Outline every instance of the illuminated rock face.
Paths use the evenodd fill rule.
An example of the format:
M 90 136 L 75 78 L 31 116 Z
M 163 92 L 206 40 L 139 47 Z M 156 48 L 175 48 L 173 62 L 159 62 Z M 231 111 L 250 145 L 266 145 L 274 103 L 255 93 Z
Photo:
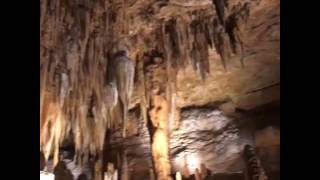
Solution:
M 54 180 L 55 178 L 54 174 L 41 171 L 40 172 L 40 180 Z
M 213 107 L 195 107 L 182 109 L 181 114 L 180 127 L 176 130 L 171 131 L 170 140 L 170 160 L 172 168 L 172 174 L 178 171 L 183 175 L 185 172 L 185 164 L 190 175 L 195 173 L 196 168 L 204 170 L 207 169 L 213 173 L 222 173 L 221 177 L 225 174 L 242 172 L 244 168 L 242 156 L 242 152 L 244 145 L 249 144 L 256 146 L 262 162 L 265 165 L 268 176 L 275 172 L 278 172 L 280 167 L 279 156 L 279 130 L 273 121 L 279 121 L 275 118 L 279 116 L 278 112 L 263 111 L 256 113 L 242 113 L 232 116 L 227 116 L 215 106 Z M 150 178 L 149 168 L 152 168 L 151 157 L 150 138 L 148 129 L 143 126 L 143 118 L 134 118 L 131 112 L 130 120 L 132 131 L 124 142 L 126 149 L 127 147 L 129 168 L 131 174 L 135 174 L 134 180 Z M 116 152 L 120 144 L 120 130 L 113 135 L 112 146 Z M 266 137 L 270 140 L 266 142 Z M 136 124 L 136 128 L 132 127 Z
M 182 112 L 182 121 L 178 130 L 174 131 L 171 135 L 170 141 L 172 160 L 176 171 L 182 171 L 184 164 L 184 158 L 186 157 L 190 173 L 194 173 L 197 167 L 199 170 L 202 162 L 209 170 L 216 172 L 233 172 L 242 171 L 242 163 L 240 159 L 240 155 L 242 148 L 245 144 L 252 144 L 251 139 L 243 139 L 240 134 L 239 129 L 233 119 L 226 117 L 220 110 L 202 108 L 204 109 L 193 109 Z

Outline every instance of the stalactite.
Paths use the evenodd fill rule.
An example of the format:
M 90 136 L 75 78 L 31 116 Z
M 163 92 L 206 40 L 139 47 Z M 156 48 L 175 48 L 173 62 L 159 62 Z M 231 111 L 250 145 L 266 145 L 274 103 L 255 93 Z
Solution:
M 191 15 L 191 19 L 178 17 L 162 22 L 160 27 L 162 35 L 161 34 L 164 56 L 170 63 L 170 66 L 177 71 L 184 68 L 187 61 L 189 59 L 195 71 L 204 79 L 205 79 L 210 69 L 209 57 L 208 51 L 209 47 L 215 47 L 222 60 L 222 64 L 226 70 L 227 67 L 226 61 L 231 55 L 230 49 L 234 49 L 233 47 L 235 44 L 241 48 L 243 52 L 243 43 L 240 36 L 239 30 L 235 31 L 231 34 L 225 30 L 230 24 L 230 16 L 222 18 L 225 23 L 219 23 L 220 20 L 208 15 L 202 11 L 196 12 Z M 245 13 L 240 13 L 243 18 Z M 243 62 L 243 56 L 240 60 Z M 237 39 L 235 43 L 233 39 Z M 234 51 L 233 51 L 233 53 L 239 53 Z
M 181 64 L 180 66 L 181 68 L 185 68 L 187 60 L 187 39 L 186 28 L 184 20 L 180 17 L 179 16 L 176 20 L 175 28 L 177 33 L 177 42 L 179 53 L 179 63 Z
M 123 22 L 124 28 L 123 30 L 124 34 L 128 34 L 129 30 L 128 13 L 127 15 L 128 7 L 128 0 L 123 0 L 123 16 L 124 24 Z
M 47 81 L 48 76 L 47 78 L 48 71 L 47 71 L 49 63 L 45 62 L 42 66 L 44 67 L 40 70 L 40 74 L 42 78 L 40 81 L 40 128 L 41 126 L 40 132 L 43 132 L 41 131 L 43 127 L 45 122 L 46 122 L 45 119 L 46 116 L 45 111 L 46 108 L 43 107 L 45 107 L 46 91 L 45 92 Z M 40 138 L 40 144 L 42 145 L 44 142 L 44 140 Z
M 171 67 L 177 71 L 179 69 L 185 68 L 188 59 L 190 59 L 192 64 L 195 71 L 199 73 L 204 80 L 209 72 L 208 47 L 212 41 L 207 38 L 213 39 L 210 37 L 214 33 L 208 34 L 211 33 L 207 31 L 205 25 L 202 21 L 203 21 L 201 13 L 195 16 L 193 22 L 186 22 L 181 18 L 173 19 L 166 22 L 162 26 L 162 35 L 164 42 L 163 44 L 165 56 L 169 63 L 169 69 Z M 175 74 L 172 79 L 174 80 Z
M 111 119 L 113 119 L 112 116 L 112 114 L 115 108 L 118 103 L 118 99 L 119 95 L 116 84 L 113 82 L 111 82 L 107 84 L 104 90 L 105 90 L 104 94 L 105 100 L 105 107 L 102 109 L 104 110 L 102 114 L 107 114 L 106 118 Z M 110 120 L 111 121 L 107 121 L 107 127 L 111 128 L 110 127 L 114 126 L 113 122 Z
M 133 91 L 135 70 L 137 73 L 138 88 L 142 113 L 146 123 L 148 119 L 148 112 L 156 130 L 153 138 L 166 143 L 163 147 L 167 146 L 168 125 L 179 118 L 176 105 L 176 84 L 178 71 L 186 67 L 189 62 L 195 70 L 203 80 L 210 72 L 209 54 L 207 49 L 214 46 L 217 50 L 226 69 L 226 61 L 229 55 L 228 48 L 229 39 L 233 47 L 240 46 L 243 55 L 244 49 L 239 22 L 245 21 L 249 13 L 245 4 L 232 12 L 238 16 L 226 16 L 224 1 L 216 1 L 219 20 L 215 18 L 217 14 L 207 14 L 201 10 L 192 11 L 188 17 L 181 16 L 158 20 L 152 17 L 156 25 L 149 28 L 156 28 L 150 32 L 148 28 L 135 32 L 136 42 L 129 32 L 132 14 L 130 10 L 130 1 L 90 1 L 86 0 L 74 1 L 66 1 L 58 0 L 52 1 L 42 0 L 40 4 L 40 50 L 40 78 L 40 149 L 45 153 L 47 161 L 52 154 L 56 163 L 59 152 L 59 148 L 64 138 L 71 132 L 74 137 L 76 158 L 80 162 L 88 161 L 89 154 L 97 156 L 99 151 L 102 151 L 106 128 L 114 128 L 122 123 L 123 127 L 123 136 L 125 136 L 128 105 Z M 154 150 L 155 158 L 160 159 L 161 164 L 156 167 L 157 175 L 166 176 L 170 171 L 167 153 Z M 138 54 L 136 59 L 137 67 L 127 54 L 112 55 L 124 49 L 120 47 L 114 53 L 112 49 L 123 41 L 134 51 L 133 56 Z M 158 51 L 160 57 L 152 62 L 155 69 L 148 69 L 149 65 L 142 52 L 148 52 L 152 49 Z M 157 11 L 168 3 L 164 1 L 158 2 L 156 6 Z M 155 80 L 153 76 L 163 76 L 165 80 Z M 225 27 L 218 22 L 226 19 Z M 156 69 L 161 68 L 165 70 L 159 74 Z M 159 145 L 155 142 L 154 146 L 155 150 Z M 154 108 L 159 105 L 160 111 Z M 147 16 L 154 15 L 151 11 Z M 223 31 L 227 29 L 227 34 Z M 164 170 L 159 170 L 164 166 Z M 159 87 L 155 87 L 160 83 Z
M 113 39 L 106 37 L 106 30 L 116 29 L 120 26 L 114 22 L 105 23 L 105 19 L 111 19 L 110 4 L 102 4 L 98 2 L 86 1 L 62 1 L 58 0 L 49 2 L 45 0 L 41 2 L 40 33 L 41 40 L 40 81 L 40 130 L 41 134 L 40 143 L 40 149 L 45 151 L 47 160 L 52 153 L 56 162 L 59 153 L 58 151 L 61 143 L 67 134 L 71 131 L 75 139 L 76 159 L 86 162 L 90 154 L 95 155 L 97 151 L 101 150 L 104 139 L 105 129 L 114 124 L 112 116 L 114 107 L 117 102 L 114 97 L 118 96 L 112 84 L 110 89 L 106 84 L 107 62 L 109 60 L 104 51 L 110 49 L 111 40 L 119 38 L 114 36 Z M 89 100 L 93 97 L 94 101 Z M 108 10 L 107 14 L 103 13 Z
M 69 91 L 69 82 L 67 74 L 63 73 L 61 75 L 61 81 L 60 96 L 60 103 L 61 109 L 64 104 L 65 99 L 68 95 Z
M 58 156 L 59 150 L 60 138 L 64 136 L 63 128 L 64 122 L 63 116 L 58 104 L 56 103 L 51 103 L 47 101 L 45 101 L 46 105 L 43 114 L 45 116 L 45 120 L 43 120 L 43 124 L 40 124 L 42 132 L 41 137 L 40 135 L 41 149 L 44 154 L 45 160 L 48 161 L 49 157 L 53 152 L 54 156 L 54 164 L 55 166 L 58 162 Z
M 136 67 L 137 67 L 138 85 L 138 89 L 140 100 L 140 108 L 142 113 L 143 119 L 145 124 L 147 124 L 148 119 L 147 114 L 147 108 L 149 108 L 149 104 L 147 100 L 146 88 L 145 83 L 145 73 L 144 68 L 145 56 L 140 55 L 143 57 L 138 56 L 137 59 L 137 63 L 138 63 Z
M 206 18 L 204 25 L 203 24 L 204 28 L 205 37 L 207 42 L 210 47 L 210 48 L 214 48 L 214 33 L 213 22 L 213 18 L 211 17 L 207 19 Z
M 119 21 L 122 19 L 113 19 L 116 13 L 116 7 L 113 2 L 107 1 L 103 3 L 99 1 L 50 1 L 49 3 L 45 0 L 41 1 L 40 34 L 41 38 L 40 83 L 40 115 L 41 149 L 46 151 L 47 157 L 52 153 L 57 157 L 59 147 L 61 142 L 70 131 L 73 133 L 75 139 L 76 159 L 78 159 L 79 163 L 87 161 L 89 154 L 94 155 L 103 148 L 104 137 L 106 128 L 115 126 L 114 122 L 119 120 L 118 95 L 120 93 L 115 84 L 106 81 L 107 67 L 110 57 L 108 57 L 106 52 L 110 50 L 114 42 L 121 36 L 121 32 L 118 31 L 124 22 Z M 52 103 L 60 105 L 56 110 L 62 119 L 58 125 L 57 117 L 52 110 L 46 110 Z M 128 87 L 125 94 L 132 93 L 133 80 L 129 80 Z M 59 131 L 53 131 L 55 126 L 59 126 Z M 124 4 L 124 13 L 127 9 L 126 4 Z M 128 31 L 125 25 L 123 31 Z M 89 103 L 93 97 L 94 103 Z
M 225 0 L 213 0 L 213 2 L 215 6 L 216 11 L 220 22 L 224 27 L 225 21 Z
M 128 105 L 133 91 L 135 68 L 135 67 L 132 61 L 128 58 L 126 54 L 122 54 L 125 52 L 121 52 L 121 54 L 119 54 L 115 55 L 114 59 L 115 65 L 115 70 L 114 72 L 115 80 L 123 108 L 123 118 L 122 116 L 123 122 L 123 137 L 126 137 L 126 125 L 128 109 Z
M 234 12 L 230 15 L 226 21 L 225 27 L 225 31 L 227 32 L 229 37 L 232 50 L 234 54 L 240 54 L 240 62 L 242 67 L 244 67 L 244 55 L 245 51 L 244 48 L 244 44 L 241 37 L 241 33 L 242 29 L 240 24 L 246 24 L 248 18 L 250 14 L 249 7 L 249 5 L 250 4 L 246 3 L 242 6 L 240 6 L 234 10 Z
M 226 62 L 226 58 L 225 45 L 224 34 L 224 30 L 223 26 L 221 26 L 215 19 L 214 24 L 214 43 L 217 51 L 221 58 L 223 65 L 224 68 L 227 69 Z
M 168 85 L 166 92 L 167 93 L 166 97 L 168 100 L 169 115 L 168 117 L 169 125 L 169 129 L 171 130 L 176 128 L 177 122 L 176 124 L 177 114 L 177 106 L 176 101 L 177 97 L 176 93 L 173 89 L 173 86 L 175 85 Z
M 209 57 L 208 50 L 208 44 L 206 40 L 204 30 L 201 23 L 199 23 L 200 19 L 195 26 L 195 38 L 194 47 L 197 52 L 198 56 L 197 54 L 195 61 L 198 63 L 196 64 L 197 68 L 196 69 L 198 70 L 201 77 L 204 80 L 209 72 L 209 64 L 208 55 Z

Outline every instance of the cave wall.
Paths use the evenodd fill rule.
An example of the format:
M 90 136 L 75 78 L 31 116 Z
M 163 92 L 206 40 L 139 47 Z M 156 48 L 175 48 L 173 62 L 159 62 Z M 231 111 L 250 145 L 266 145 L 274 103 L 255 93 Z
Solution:
M 185 157 L 188 165 L 188 173 L 194 175 L 196 168 L 200 169 L 202 163 L 212 173 L 222 177 L 223 174 L 227 174 L 242 173 L 245 169 L 242 155 L 243 151 L 243 147 L 247 144 L 253 145 L 256 149 L 258 155 L 261 159 L 262 164 L 265 169 L 267 174 L 271 179 L 275 179 L 279 178 L 280 166 L 280 137 L 279 116 L 280 114 L 278 106 L 272 108 L 260 107 L 250 111 L 238 111 L 231 115 L 226 115 L 218 106 L 208 107 L 206 106 L 185 108 L 181 112 L 181 120 L 178 128 L 173 128 L 170 137 L 170 158 L 172 165 L 172 173 L 177 172 L 185 173 Z M 111 145 L 114 149 L 111 151 L 118 152 L 122 148 L 126 148 L 128 153 L 128 158 L 130 173 L 130 179 L 150 179 L 150 169 L 152 169 L 152 160 L 150 150 L 150 138 L 148 129 L 143 126 L 143 119 L 131 112 L 129 136 L 126 140 L 121 140 L 120 133 L 116 131 L 112 136 Z M 121 146 L 122 142 L 125 145 Z

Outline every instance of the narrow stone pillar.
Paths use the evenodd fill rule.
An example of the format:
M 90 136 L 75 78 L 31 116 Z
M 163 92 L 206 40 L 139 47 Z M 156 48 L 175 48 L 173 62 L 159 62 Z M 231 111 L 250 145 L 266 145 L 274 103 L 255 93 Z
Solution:
M 195 180 L 202 180 L 201 175 L 201 174 L 198 168 L 196 168 L 195 173 Z
M 182 180 L 182 176 L 180 172 L 177 172 L 175 178 L 176 176 L 176 180 Z
M 94 165 L 94 180 L 103 180 L 103 176 L 104 172 L 103 167 L 103 151 L 101 150 L 98 155 L 98 159 L 96 161 Z
M 122 159 L 121 168 L 122 166 L 121 171 L 121 180 L 129 180 L 129 171 L 127 158 L 127 154 L 125 150 L 124 150 L 122 154 Z
M 246 166 L 245 172 L 246 180 L 268 180 L 268 178 L 265 173 L 265 171 L 261 164 L 261 162 L 257 155 L 256 155 L 255 151 L 253 147 L 249 145 L 246 145 L 244 149 L 244 158 Z
M 164 62 L 162 58 L 156 57 L 151 58 L 152 64 L 147 67 L 148 74 L 147 75 L 149 87 L 151 91 L 150 94 L 150 104 L 149 115 L 153 129 L 151 150 L 152 148 L 152 155 L 156 177 L 157 180 L 167 180 L 171 179 L 170 174 L 171 168 L 169 160 L 169 103 L 166 97 L 166 89 L 168 84 L 168 80 Z
M 95 172 L 94 176 L 94 180 L 103 180 L 102 177 L 102 171 L 103 173 L 102 164 L 102 160 L 99 158 L 100 159 L 95 162 L 94 171 L 95 169 L 94 173 Z
M 150 112 L 150 117 L 152 121 L 152 123 L 155 129 L 155 131 L 153 135 L 152 152 L 152 156 L 154 161 L 156 174 L 158 180 L 166 180 L 170 179 L 170 171 L 171 169 L 169 159 L 169 145 L 168 122 L 168 106 L 167 102 L 164 97 L 157 95 L 152 98 L 153 104 L 153 108 Z

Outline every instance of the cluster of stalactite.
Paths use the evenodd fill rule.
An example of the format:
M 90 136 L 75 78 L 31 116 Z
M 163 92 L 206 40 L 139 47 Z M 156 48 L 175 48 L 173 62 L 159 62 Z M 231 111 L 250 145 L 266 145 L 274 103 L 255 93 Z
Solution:
M 244 157 L 246 165 L 246 176 L 248 180 L 268 180 L 268 178 L 265 173 L 265 171 L 262 165 L 260 160 L 257 155 L 256 156 L 255 150 L 252 146 L 248 145 L 247 144 L 244 148 Z
M 168 20 L 157 20 L 156 25 L 148 37 L 144 36 L 143 31 L 139 31 L 135 34 L 129 34 L 132 23 L 129 17 L 129 9 L 130 4 L 128 0 L 119 1 L 111 0 L 104 1 L 98 0 L 73 0 L 69 1 L 61 0 L 40 0 L 40 133 L 40 149 L 44 154 L 47 161 L 52 154 L 56 165 L 59 159 L 59 148 L 65 138 L 72 135 L 75 145 L 76 159 L 81 164 L 88 160 L 90 155 L 101 156 L 103 149 L 106 129 L 122 126 L 124 138 L 126 134 L 126 123 L 128 107 L 134 87 L 138 90 L 142 115 L 147 123 L 150 117 L 156 131 L 154 137 L 167 142 L 163 145 L 168 146 L 168 122 L 174 119 L 175 105 L 175 84 L 177 71 L 190 63 L 196 71 L 204 80 L 210 71 L 209 58 L 209 48 L 215 48 L 220 56 L 225 67 L 225 61 L 232 53 L 237 53 L 239 44 L 243 52 L 239 24 L 248 17 L 248 5 L 241 5 L 232 10 L 229 16 L 219 10 L 219 16 L 213 13 L 208 15 L 205 11 L 193 11 L 185 17 L 181 16 L 173 17 Z M 164 153 L 154 158 L 163 160 L 158 167 L 161 176 L 166 177 L 170 170 L 166 152 L 154 152 L 154 157 L 159 153 Z M 157 7 L 163 7 L 168 3 L 158 3 Z M 165 77 L 165 80 L 153 80 L 158 77 Z M 102 167 L 101 162 L 96 165 L 98 170 Z M 160 65 L 165 71 L 158 71 Z M 165 167 L 164 173 L 162 171 L 160 166 Z M 136 86 L 133 78 L 136 74 Z
M 40 5 L 40 83 L 40 150 L 44 152 L 47 161 L 53 153 L 55 165 L 58 161 L 59 148 L 66 136 L 73 134 L 77 159 L 81 162 L 87 160 L 90 154 L 94 155 L 102 151 L 106 129 L 113 127 L 124 118 L 128 100 L 132 92 L 133 85 L 134 69 L 133 62 L 126 56 L 126 48 L 124 44 L 118 43 L 125 31 L 124 18 L 114 19 L 115 13 L 124 12 L 116 9 L 110 1 L 92 1 L 80 0 L 69 1 L 57 0 L 53 1 L 41 0 Z
M 226 60 L 233 55 L 240 54 L 240 61 L 243 66 L 244 46 L 241 33 L 249 17 L 249 3 L 240 3 L 229 11 L 228 17 L 224 11 L 226 4 L 216 4 L 217 14 L 211 14 L 206 10 L 196 10 L 185 16 L 179 16 L 173 17 L 168 20 L 160 20 L 159 26 L 155 30 L 153 39 L 146 43 L 146 49 L 152 47 L 158 49 L 168 61 L 169 67 L 175 69 L 173 72 L 186 67 L 187 64 L 191 64 L 193 68 L 204 80 L 210 72 L 209 55 L 209 49 L 215 49 L 220 56 L 223 65 L 226 70 L 227 67 Z
M 178 70 L 184 68 L 189 64 L 191 64 L 195 72 L 204 80 L 210 72 L 209 49 L 216 49 L 221 58 L 222 63 L 225 69 L 227 68 L 226 59 L 230 58 L 233 54 L 241 54 L 241 63 L 243 66 L 243 56 L 244 50 L 243 43 L 241 39 L 241 32 L 245 26 L 240 26 L 241 24 L 246 22 L 249 16 L 249 4 L 245 3 L 246 4 L 240 4 L 232 9 L 230 16 L 223 18 L 223 22 L 216 14 L 211 14 L 204 10 L 199 10 L 193 11 L 185 16 L 172 17 L 168 20 L 161 20 L 147 38 L 143 37 L 141 41 L 142 41 L 136 60 L 137 64 L 136 70 L 138 77 L 138 82 L 137 84 L 140 97 L 140 103 L 142 111 L 144 115 L 144 119 L 146 119 L 146 108 L 149 108 L 150 95 L 147 90 L 150 89 L 145 81 L 145 69 L 144 64 L 145 60 L 144 55 L 145 52 L 153 53 L 155 51 L 165 59 L 168 81 L 167 98 L 169 102 L 169 107 L 173 113 L 176 109 L 175 104 L 175 91 L 176 77 Z

